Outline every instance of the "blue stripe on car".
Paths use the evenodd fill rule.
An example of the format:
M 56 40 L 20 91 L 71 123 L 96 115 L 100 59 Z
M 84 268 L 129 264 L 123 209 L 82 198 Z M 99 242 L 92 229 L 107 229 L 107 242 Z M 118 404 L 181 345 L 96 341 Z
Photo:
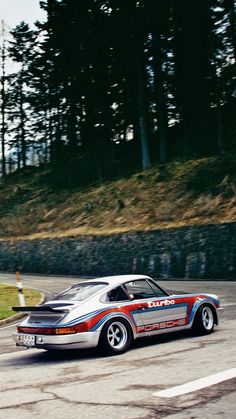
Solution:
M 191 323 L 196 312 L 200 305 L 204 303 L 204 302 L 208 302 L 209 304 L 209 298 L 205 299 L 200 299 L 199 301 L 195 302 L 195 304 L 193 306 L 190 314 L 189 323 Z
M 168 306 L 157 307 L 145 308 L 145 310 L 139 309 L 141 310 L 135 310 L 130 312 L 131 315 L 149 312 L 153 311 L 157 311 L 161 310 L 174 308 L 184 306 L 188 307 L 188 303 L 181 303 L 179 304 L 175 304 Z
M 130 322 L 130 320 L 128 316 L 121 312 L 112 312 L 105 316 L 101 319 L 100 320 L 90 331 L 94 331 L 96 330 L 109 319 L 114 317 L 114 315 L 116 315 L 120 317 L 122 317 L 126 319 Z

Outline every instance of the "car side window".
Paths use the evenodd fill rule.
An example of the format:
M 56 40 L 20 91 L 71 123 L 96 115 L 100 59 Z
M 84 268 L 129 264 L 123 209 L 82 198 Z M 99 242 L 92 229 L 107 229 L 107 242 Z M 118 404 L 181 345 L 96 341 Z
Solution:
M 149 281 L 150 285 L 153 289 L 157 297 L 164 297 L 169 295 L 165 290 L 160 287 L 152 280 L 153 281 Z
M 124 290 L 121 286 L 118 287 L 108 292 L 107 296 L 106 301 L 111 301 L 109 302 L 116 301 L 124 301 L 129 299 L 128 296 Z
M 135 281 L 131 281 L 124 284 L 124 286 L 128 294 L 132 300 L 137 299 L 143 299 L 155 297 L 157 296 L 153 289 L 150 285 L 146 280 L 137 280 Z

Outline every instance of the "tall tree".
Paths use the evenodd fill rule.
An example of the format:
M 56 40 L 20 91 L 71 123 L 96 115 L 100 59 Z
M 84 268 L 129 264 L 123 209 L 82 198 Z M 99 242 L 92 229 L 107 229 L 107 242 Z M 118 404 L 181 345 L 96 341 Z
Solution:
M 192 154 L 204 152 L 206 144 L 205 139 L 209 134 L 209 127 L 208 123 L 210 108 L 210 91 L 209 86 L 211 45 L 210 44 L 210 27 L 209 23 L 211 10 L 210 3 L 203 0 L 183 0 L 179 2 L 176 0 L 173 2 L 175 25 L 175 34 L 174 45 L 176 84 L 176 98 L 180 113 L 184 129 L 185 142 L 187 150 Z
M 10 56 L 17 64 L 18 70 L 5 80 L 3 96 L 11 98 L 3 119 L 8 120 L 11 152 L 18 156 L 18 167 L 26 165 L 28 160 L 34 163 L 51 161 L 55 170 L 55 178 L 59 185 L 70 186 L 98 181 L 140 168 L 147 169 L 156 161 L 164 162 L 171 156 L 182 154 L 195 156 L 215 151 L 217 143 L 220 151 L 227 147 L 227 139 L 234 128 L 227 115 L 234 110 L 235 34 L 235 13 L 234 2 L 229 0 L 87 0 L 44 0 L 40 5 L 47 11 L 48 19 L 43 23 L 38 23 L 34 32 L 23 22 L 12 31 L 13 38 L 10 48 Z M 6 131 L 2 130 L 2 147 L 6 140 Z M 185 148 L 181 141 L 184 136 Z
M 236 5 L 235 0 L 223 0 L 223 5 L 228 13 L 229 19 L 229 31 L 231 39 L 233 50 L 234 59 L 235 65 L 236 63 L 236 9 Z
M 155 94 L 154 100 L 155 102 L 158 131 L 159 149 L 159 159 L 162 164 L 167 160 L 167 141 L 168 121 L 168 117 L 167 78 L 168 80 L 167 72 L 168 52 L 170 53 L 168 44 L 170 35 L 169 25 L 170 15 L 170 5 L 168 0 L 164 0 L 162 3 L 152 0 L 147 3 L 148 15 L 148 30 L 150 31 L 151 45 L 151 49 L 150 53 L 152 61 L 154 90 Z
M 15 27 L 11 32 L 13 40 L 10 42 L 9 53 L 10 57 L 19 65 L 19 71 L 12 75 L 12 90 L 15 101 L 16 115 L 20 121 L 17 125 L 17 131 L 16 135 L 17 139 L 17 143 L 21 143 L 21 154 L 20 152 L 23 167 L 25 167 L 27 163 L 26 126 L 26 115 L 27 93 L 25 87 L 28 83 L 28 66 L 30 62 L 34 45 L 35 34 L 24 21 Z
M 7 56 L 6 39 L 6 32 L 7 30 L 5 22 L 2 19 L 1 24 L 1 164 L 2 162 L 1 169 L 2 175 L 5 176 L 6 172 L 6 60 Z

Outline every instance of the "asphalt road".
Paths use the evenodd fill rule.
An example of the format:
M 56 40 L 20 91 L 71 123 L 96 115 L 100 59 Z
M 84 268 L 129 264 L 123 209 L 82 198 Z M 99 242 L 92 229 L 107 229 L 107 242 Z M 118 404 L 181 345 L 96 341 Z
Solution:
M 33 417 L 42 418 L 72 419 L 85 418 L 109 419 L 116 418 L 180 418 L 224 418 L 231 419 L 235 418 L 236 402 L 236 375 L 232 369 L 236 367 L 236 282 L 192 282 L 187 281 L 169 282 L 161 281 L 162 286 L 170 290 L 177 291 L 196 292 L 200 291 L 215 293 L 221 297 L 224 313 L 220 326 L 210 336 L 194 337 L 189 333 L 171 334 L 148 339 L 137 340 L 126 354 L 114 357 L 105 357 L 92 350 L 80 351 L 69 353 L 50 354 L 42 350 L 16 348 L 11 338 L 15 325 L 0 326 L 0 418 L 14 419 L 19 418 L 29 419 Z M 77 282 L 77 278 L 47 277 L 23 275 L 23 285 L 44 290 L 48 298 L 70 285 Z M 217 373 L 223 373 L 228 370 L 233 371 L 232 377 L 216 384 L 177 396 L 166 398 L 156 394 L 162 390 L 171 389 L 176 386 L 186 384 L 188 390 L 192 381 L 208 377 Z M 2 274 L 0 278 L 1 283 L 15 283 L 14 275 Z

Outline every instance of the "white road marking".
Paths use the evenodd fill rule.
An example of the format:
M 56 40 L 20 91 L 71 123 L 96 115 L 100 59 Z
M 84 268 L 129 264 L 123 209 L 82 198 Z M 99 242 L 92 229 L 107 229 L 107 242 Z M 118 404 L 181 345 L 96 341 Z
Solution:
M 154 393 L 154 396 L 160 397 L 164 397 L 169 398 L 179 396 L 185 394 L 202 389 L 233 378 L 236 377 L 236 368 L 233 368 L 228 370 L 205 377 L 185 384 L 174 387 L 173 388 L 164 390 Z

